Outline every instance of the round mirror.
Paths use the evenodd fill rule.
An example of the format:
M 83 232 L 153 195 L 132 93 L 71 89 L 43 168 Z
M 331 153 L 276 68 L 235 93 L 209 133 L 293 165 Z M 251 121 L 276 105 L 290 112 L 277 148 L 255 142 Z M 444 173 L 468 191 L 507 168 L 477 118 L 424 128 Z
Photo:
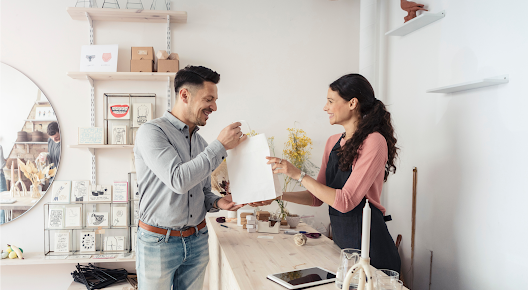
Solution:
M 50 187 L 59 165 L 61 150 L 61 140 L 57 118 L 50 102 L 40 89 L 27 77 L 19 71 L 8 65 L 1 63 L 0 68 L 0 169 L 0 220 L 0 224 L 6 223 L 19 217 L 36 205 Z

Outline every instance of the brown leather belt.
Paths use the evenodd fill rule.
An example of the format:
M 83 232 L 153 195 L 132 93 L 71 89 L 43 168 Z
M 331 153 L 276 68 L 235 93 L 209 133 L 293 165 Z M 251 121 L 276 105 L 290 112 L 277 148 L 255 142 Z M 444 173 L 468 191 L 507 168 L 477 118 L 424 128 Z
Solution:
M 159 234 L 166 235 L 168 230 L 166 229 L 156 227 L 152 226 L 146 224 L 141 221 L 139 221 L 139 226 L 144 229 L 151 232 Z M 190 236 L 196 232 L 195 227 L 191 227 L 184 231 L 180 231 L 172 230 L 171 229 L 170 236 L 181 236 L 186 237 Z M 204 219 L 197 227 L 200 230 L 206 226 L 206 223 Z

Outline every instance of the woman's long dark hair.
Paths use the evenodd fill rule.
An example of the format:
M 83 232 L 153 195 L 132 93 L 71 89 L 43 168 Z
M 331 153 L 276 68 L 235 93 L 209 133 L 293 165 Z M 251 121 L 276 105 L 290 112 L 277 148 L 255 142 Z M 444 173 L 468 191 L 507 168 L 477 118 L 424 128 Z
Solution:
M 379 100 L 375 98 L 374 90 L 366 78 L 358 74 L 347 74 L 330 84 L 330 89 L 336 92 L 345 100 L 349 101 L 354 98 L 357 98 L 360 108 L 361 119 L 354 134 L 338 152 L 339 160 L 339 168 L 343 171 L 347 171 L 358 157 L 362 144 L 369 134 L 376 132 L 380 133 L 386 140 L 388 151 L 388 160 L 385 166 L 385 170 L 384 181 L 386 181 L 390 172 L 395 173 L 396 169 L 394 162 L 397 156 L 397 149 L 396 144 L 397 140 L 394 136 L 394 130 L 391 121 L 391 117 L 384 104 Z

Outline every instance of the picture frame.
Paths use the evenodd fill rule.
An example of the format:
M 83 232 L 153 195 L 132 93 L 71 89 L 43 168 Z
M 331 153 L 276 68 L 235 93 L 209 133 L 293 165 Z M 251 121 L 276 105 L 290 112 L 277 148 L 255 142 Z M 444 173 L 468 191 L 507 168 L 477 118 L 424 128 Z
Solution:
M 139 201 L 135 201 L 137 200 L 133 201 L 133 211 L 132 209 L 133 215 L 133 225 L 138 225 L 139 217 Z
M 52 107 L 50 106 L 41 106 L 34 108 L 36 109 L 35 114 L 35 120 L 57 120 L 55 113 Z
M 88 212 L 87 215 L 87 227 L 108 227 L 109 225 L 109 213 L 107 212 Z
M 104 143 L 104 128 L 102 127 L 79 127 L 78 130 L 78 145 L 103 145 Z
M 69 203 L 70 201 L 71 185 L 71 181 L 54 180 L 52 187 L 52 194 L 51 203 Z
M 112 187 L 109 185 L 104 186 L 100 185 L 96 185 L 96 191 L 92 190 L 88 200 L 91 202 L 99 202 L 97 201 L 104 202 L 111 202 L 112 200 Z
M 65 208 L 65 223 L 64 221 L 65 228 L 75 228 L 82 227 L 81 208 L 81 206 L 68 206 L 66 207 Z
M 80 252 L 95 252 L 96 250 L 96 237 L 95 232 L 91 231 L 81 231 L 80 234 L 79 246 Z
M 121 102 L 119 103 L 110 103 L 108 106 L 107 119 L 112 120 L 129 120 L 130 118 L 130 104 L 127 102 Z M 125 99 L 127 98 L 122 98 Z
M 126 205 L 120 206 L 116 206 L 116 205 L 112 207 L 112 219 L 111 223 L 112 227 L 127 227 L 127 214 L 128 214 Z
M 54 252 L 59 253 L 66 253 L 70 252 L 70 232 L 57 232 L 56 234 L 55 232 L 54 247 Z
M 87 179 L 82 181 L 72 181 L 71 200 L 71 202 L 87 202 L 91 190 L 90 183 Z
M 118 44 L 114 45 L 83 45 L 81 49 L 80 68 L 80 72 L 117 72 L 118 48 Z
M 127 137 L 128 139 L 128 126 L 113 126 L 112 128 L 111 135 L 111 139 L 112 137 L 111 143 L 114 145 L 126 145 L 129 143 Z
M 133 127 L 139 127 L 143 124 L 153 119 L 153 113 L 152 104 L 150 103 L 133 103 Z
M 136 252 L 136 244 L 137 234 L 138 228 L 136 227 L 131 227 L 131 252 Z
M 104 251 L 121 251 L 125 250 L 125 237 L 123 236 L 107 236 L 105 237 L 104 238 Z
M 65 212 L 63 207 L 51 207 L 49 208 L 48 219 L 48 228 L 53 229 L 60 229 L 64 228 L 64 212 Z
M 128 200 L 128 182 L 124 181 L 115 181 L 113 185 L 113 189 L 112 200 L 114 202 L 127 202 Z
M 132 199 L 135 200 L 140 200 L 139 188 L 138 185 L 137 180 L 136 173 L 132 173 L 134 174 L 131 174 L 131 191 Z

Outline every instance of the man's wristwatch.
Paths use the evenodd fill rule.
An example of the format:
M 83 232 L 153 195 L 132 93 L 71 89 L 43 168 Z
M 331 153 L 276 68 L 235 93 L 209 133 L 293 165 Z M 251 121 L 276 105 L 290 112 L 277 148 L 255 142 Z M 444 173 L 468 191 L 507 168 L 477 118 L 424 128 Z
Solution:
M 213 204 L 213 207 L 217 209 L 219 209 L 218 205 L 218 201 L 222 198 L 219 198 L 215 200 Z
M 301 183 L 303 178 L 305 177 L 306 173 L 302 171 L 301 170 L 301 175 L 299 179 L 298 178 L 298 183 L 302 184 Z

